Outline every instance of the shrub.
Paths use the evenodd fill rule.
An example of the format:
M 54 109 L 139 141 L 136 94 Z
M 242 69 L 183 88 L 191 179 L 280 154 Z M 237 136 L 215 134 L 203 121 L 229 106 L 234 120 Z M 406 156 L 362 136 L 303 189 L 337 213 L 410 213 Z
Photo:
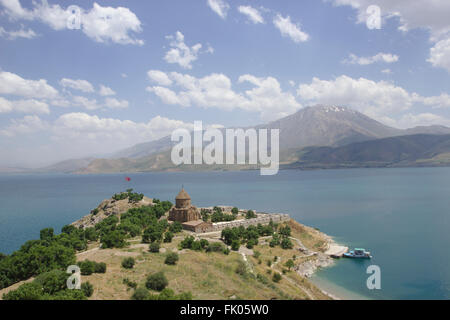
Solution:
M 233 207 L 231 211 L 233 215 L 237 215 L 239 213 L 239 209 L 237 207 Z
M 154 242 L 150 244 L 149 247 L 150 252 L 155 253 L 159 253 L 160 247 L 160 246 L 159 242 Z
M 171 232 L 169 231 L 165 233 L 164 240 L 165 243 L 169 243 L 173 241 L 172 240 L 174 236 L 175 235 Z
M 81 289 L 85 296 L 87 297 L 91 297 L 94 291 L 94 289 L 93 285 L 89 282 L 83 282 L 81 285 Z
M 190 249 L 192 246 L 192 244 L 194 241 L 195 240 L 193 236 L 187 236 L 180 244 L 181 249 Z
M 135 259 L 131 257 L 129 257 L 124 259 L 123 259 L 121 264 L 122 266 L 123 267 L 127 269 L 132 269 L 134 267 L 135 263 Z
M 106 263 L 102 262 L 100 263 L 96 263 L 95 268 L 95 273 L 106 273 L 107 268 Z
M 35 282 L 30 282 L 32 283 L 27 283 L 20 286 L 17 290 L 11 291 L 3 296 L 4 301 L 5 300 L 40 300 L 42 296 L 42 288 L 39 284 Z
M 136 300 L 148 300 L 150 294 L 147 289 L 143 288 L 139 288 L 137 289 L 136 289 L 131 298 L 131 299 Z
M 63 290 L 67 288 L 67 284 L 66 283 L 69 276 L 70 275 L 60 270 L 53 270 L 48 272 L 40 274 L 34 281 L 39 284 L 42 288 L 43 293 L 52 295 L 59 291 Z
M 286 261 L 285 265 L 288 269 L 289 270 L 294 267 L 294 261 L 292 259 L 288 259 L 290 260 Z
M 293 247 L 293 245 L 290 239 L 288 238 L 284 238 L 281 242 L 281 247 L 284 249 L 292 249 Z
M 133 281 L 131 281 L 127 278 L 124 278 L 123 281 L 124 284 L 131 288 L 136 289 L 137 287 L 137 283 Z
M 257 217 L 253 210 L 248 210 L 245 217 L 247 219 L 252 219 Z
M 224 247 L 223 252 L 225 255 L 229 255 L 230 251 L 230 249 L 229 248 L 225 248 Z
M 280 280 L 281 282 L 282 277 L 279 273 L 275 272 L 272 277 L 272 281 L 278 283 Z
M 169 252 L 171 253 L 168 253 L 165 259 L 164 263 L 168 265 L 175 265 L 179 259 L 179 258 L 178 254 L 174 252 Z
M 177 233 L 181 232 L 183 228 L 182 229 L 182 224 L 178 221 L 176 221 L 172 223 L 169 227 L 169 231 L 173 233 Z
M 233 240 L 231 244 L 231 249 L 234 251 L 238 251 L 240 247 L 240 241 L 238 240 Z
M 152 290 L 161 291 L 168 285 L 168 281 L 163 272 L 158 272 L 147 277 L 146 286 L 147 288 Z
M 83 275 L 90 275 L 94 273 L 95 271 L 95 262 L 87 260 L 78 263 L 78 264 L 80 268 L 82 276 Z
M 200 242 L 201 241 L 196 240 L 198 241 L 194 241 L 191 246 L 191 249 L 196 251 L 200 251 L 202 250 L 202 246 Z
M 225 250 L 226 249 L 228 249 L 223 246 L 223 244 L 219 242 L 211 242 L 213 243 L 209 243 L 206 249 L 206 252 L 221 252 Z

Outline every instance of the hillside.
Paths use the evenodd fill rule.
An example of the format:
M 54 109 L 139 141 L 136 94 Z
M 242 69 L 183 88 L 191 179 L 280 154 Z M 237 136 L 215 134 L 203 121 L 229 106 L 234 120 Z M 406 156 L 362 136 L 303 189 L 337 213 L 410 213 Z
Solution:
M 91 300 L 126 300 L 131 298 L 138 288 L 145 288 L 147 277 L 158 272 L 163 272 L 168 281 L 169 291 L 162 291 L 167 294 L 172 290 L 173 294 L 190 294 L 193 299 L 219 299 L 224 300 L 235 299 L 254 300 L 283 299 L 331 299 L 328 295 L 311 283 L 306 277 L 318 267 L 332 264 L 332 259 L 324 253 L 332 242 L 330 238 L 319 231 L 290 220 L 279 225 L 269 226 L 273 235 L 263 236 L 259 234 L 257 243 L 250 248 L 244 237 L 238 251 L 228 250 L 233 246 L 226 246 L 220 231 L 197 235 L 187 231 L 175 231 L 170 241 L 156 241 L 159 245 L 158 252 L 149 250 L 150 246 L 144 239 L 148 231 L 162 230 L 165 240 L 172 227 L 166 223 L 167 213 L 159 211 L 162 215 L 157 219 L 153 215 L 168 203 L 158 201 L 149 204 L 149 198 L 143 197 L 141 201 L 129 206 L 131 210 L 124 212 L 127 199 L 122 199 L 120 195 L 135 195 L 131 193 L 121 193 L 110 199 L 104 200 L 90 216 L 106 216 L 88 225 L 77 222 L 63 228 L 61 235 L 55 236 L 51 233 L 41 233 L 41 240 L 28 242 L 28 246 L 38 246 L 42 243 L 56 245 L 70 240 L 69 246 L 80 243 L 76 238 L 85 241 L 88 233 L 90 239 L 94 239 L 94 230 L 100 234 L 100 239 L 90 241 L 73 256 L 79 265 L 92 261 L 96 265 L 104 264 L 103 271 L 94 271 L 85 274 L 82 267 L 82 283 L 88 282 L 94 286 Z M 76 294 L 65 288 L 65 267 L 53 269 L 50 273 L 45 268 L 22 281 L 0 290 L 0 299 L 19 297 L 23 299 L 74 299 L 86 298 L 81 292 Z M 126 237 L 126 243 L 118 247 L 104 240 L 111 235 L 117 235 L 118 230 L 124 230 Z M 131 230 L 142 223 L 147 224 L 142 235 L 132 235 Z M 178 261 L 173 265 L 164 263 L 169 253 L 177 253 Z M 136 263 L 132 269 L 123 268 L 122 263 L 125 258 L 133 258 Z M 0 273 L 8 274 L 9 269 L 5 269 L 9 260 L 14 259 L 12 255 L 4 259 L 4 265 L 0 264 Z M 44 291 L 57 284 L 58 280 L 62 283 L 54 289 L 60 293 L 45 291 L 43 297 L 38 286 L 44 285 Z M 158 291 L 146 290 L 150 294 L 161 299 L 172 299 L 175 297 L 163 297 Z M 283 234 L 281 244 L 268 245 Z M 194 248 L 193 242 L 206 243 L 205 247 Z M 192 236 L 191 245 L 186 246 L 186 240 Z M 283 247 L 284 240 L 290 242 L 290 247 Z M 50 238 L 42 239 L 43 234 L 47 234 Z M 275 274 L 279 275 L 279 279 L 273 278 Z M 62 279 L 54 278 L 58 274 Z M 21 251 L 29 249 L 22 247 Z M 289 229 L 288 236 L 285 229 Z
M 303 108 L 294 114 L 267 124 L 261 125 L 255 128 L 280 129 L 280 162 L 285 165 L 290 165 L 299 161 L 301 155 L 308 151 L 310 147 L 338 147 L 371 140 L 410 135 L 426 134 L 433 135 L 441 135 L 450 134 L 450 128 L 439 126 L 417 127 L 405 130 L 389 127 L 354 110 L 345 107 L 317 105 L 317 106 Z M 70 160 L 42 169 L 43 172 L 109 173 L 128 172 L 173 171 L 234 170 L 253 169 L 257 166 L 239 165 L 230 166 L 220 165 L 209 166 L 203 165 L 192 166 L 186 165 L 174 166 L 170 159 L 170 154 L 172 143 L 169 136 L 150 142 L 139 144 L 118 152 L 107 158 L 95 159 Z M 383 152 L 381 144 L 375 152 Z
M 292 168 L 316 168 L 339 167 L 396 167 L 419 166 L 446 166 L 450 164 L 450 135 L 421 135 L 402 136 L 355 143 L 340 147 L 330 147 L 308 148 L 301 153 L 298 161 L 286 166 Z

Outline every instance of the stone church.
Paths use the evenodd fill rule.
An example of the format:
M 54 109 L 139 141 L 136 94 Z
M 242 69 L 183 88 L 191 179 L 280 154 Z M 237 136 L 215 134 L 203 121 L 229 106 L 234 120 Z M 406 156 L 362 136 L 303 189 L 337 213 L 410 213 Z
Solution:
M 169 215 L 169 220 L 174 221 L 178 221 L 182 223 L 197 220 L 201 220 L 201 216 L 197 208 L 191 204 L 191 199 L 187 192 L 183 188 L 175 198 L 176 205 L 170 210 Z

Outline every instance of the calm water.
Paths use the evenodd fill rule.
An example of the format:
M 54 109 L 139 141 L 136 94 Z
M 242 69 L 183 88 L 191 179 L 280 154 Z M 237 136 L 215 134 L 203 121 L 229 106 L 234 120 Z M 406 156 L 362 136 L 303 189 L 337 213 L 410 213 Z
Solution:
M 282 171 L 277 176 L 261 177 L 258 172 L 166 173 L 131 174 L 131 182 L 124 181 L 125 175 L 96 175 L 80 176 L 64 175 L 0 176 L 0 252 L 9 253 L 19 248 L 24 241 L 39 237 L 39 229 L 50 226 L 58 229 L 86 214 L 102 200 L 117 192 L 130 187 L 148 196 L 172 200 L 183 184 L 197 206 L 224 204 L 265 211 L 286 212 L 301 223 L 316 227 L 350 247 L 363 247 L 370 250 L 375 257 L 370 261 L 341 260 L 333 267 L 318 272 L 317 280 L 329 285 L 330 289 L 343 287 L 358 295 L 371 298 L 396 299 L 450 299 L 450 177 L 450 168 L 414 168 L 410 169 L 365 169 L 310 171 Z M 379 265 L 382 273 L 382 289 L 371 291 L 366 288 L 366 267 L 371 264 Z

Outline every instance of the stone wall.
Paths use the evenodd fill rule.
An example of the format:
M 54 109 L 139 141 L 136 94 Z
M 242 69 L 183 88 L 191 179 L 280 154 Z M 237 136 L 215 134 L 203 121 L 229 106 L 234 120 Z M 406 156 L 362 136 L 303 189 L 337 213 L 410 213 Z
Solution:
M 249 219 L 236 220 L 227 222 L 220 222 L 212 224 L 211 228 L 210 230 L 206 230 L 203 232 L 211 232 L 220 231 L 226 228 L 231 228 L 243 226 L 245 228 L 249 227 L 249 226 L 253 225 L 255 226 L 259 224 L 264 225 L 268 225 L 272 220 L 274 224 L 275 223 L 285 222 L 290 220 L 290 216 L 287 214 L 278 214 L 258 213 L 257 218 Z

